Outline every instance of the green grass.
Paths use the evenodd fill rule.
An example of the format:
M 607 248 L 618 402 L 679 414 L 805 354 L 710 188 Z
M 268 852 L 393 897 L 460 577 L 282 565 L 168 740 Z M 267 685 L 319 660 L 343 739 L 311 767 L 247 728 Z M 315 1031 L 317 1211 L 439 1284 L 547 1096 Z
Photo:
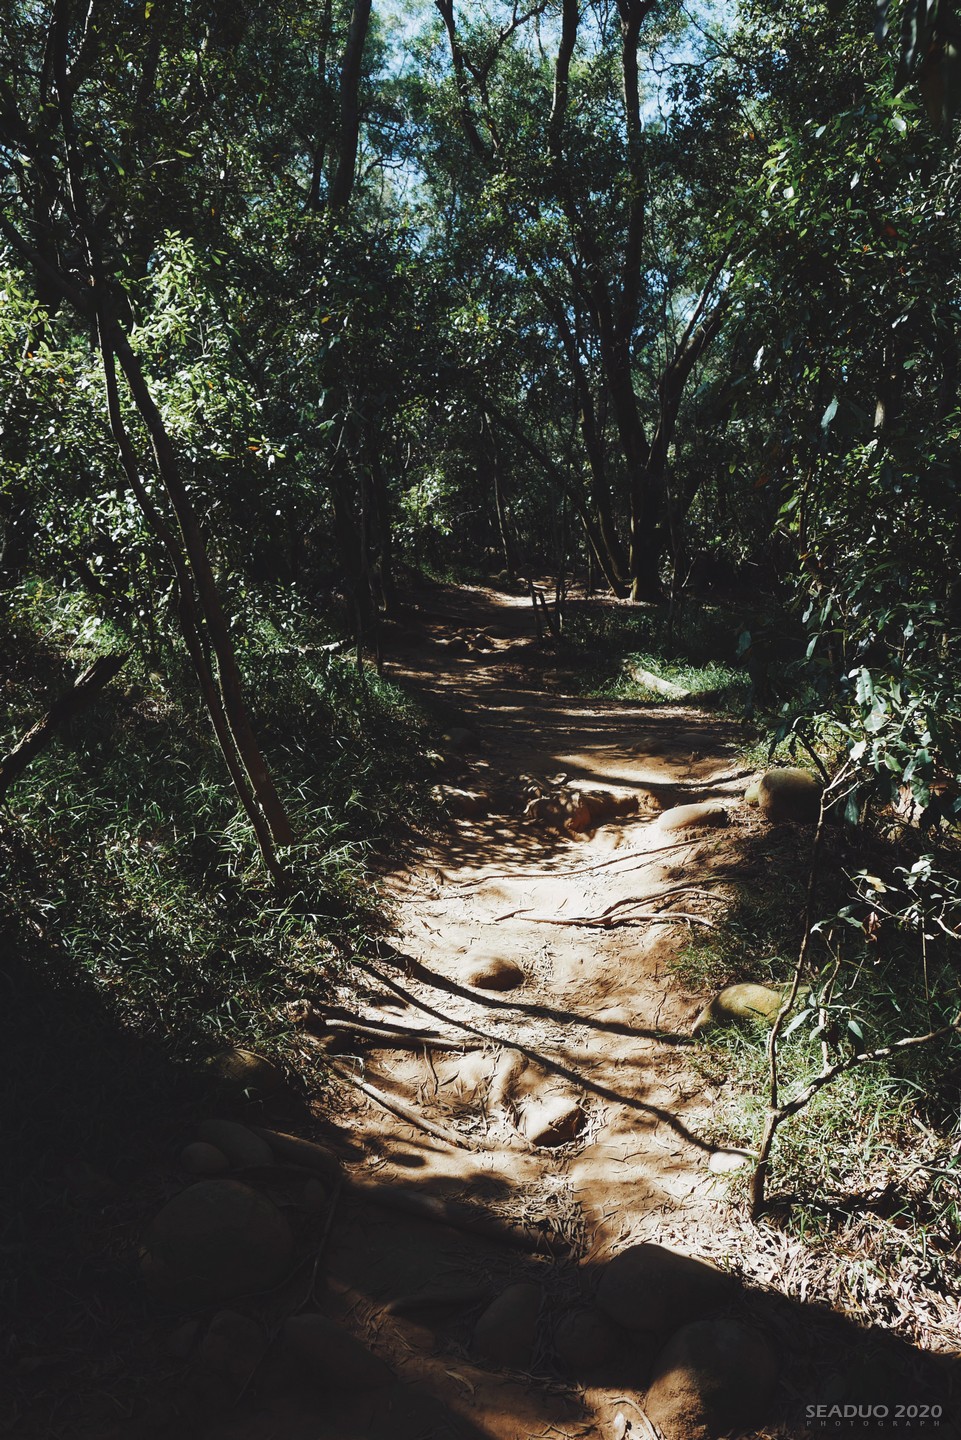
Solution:
M 691 599 L 672 620 L 667 605 L 574 607 L 565 628 L 564 647 L 584 668 L 584 693 L 662 704 L 679 703 L 631 678 L 626 667 L 632 663 L 689 691 L 689 703 L 741 715 L 752 706 L 756 682 L 750 667 L 738 653 L 742 635 L 759 620 L 755 611 L 743 606 L 714 604 Z M 780 646 L 785 654 L 793 653 L 790 643 Z
M 779 1128 L 767 1195 L 786 1207 L 785 1223 L 797 1233 L 819 1238 L 857 1222 L 853 1217 L 873 1207 L 887 1217 L 879 1232 L 879 1264 L 896 1266 L 898 1254 L 916 1257 L 931 1248 L 945 1258 L 961 1244 L 961 1167 L 957 1166 L 961 1105 L 961 1044 L 957 1037 L 843 1073 Z M 746 837 L 736 895 L 723 925 L 695 936 L 679 954 L 675 968 L 685 984 L 705 997 L 729 984 L 746 981 L 778 985 L 790 979 L 802 934 L 810 838 L 799 847 L 796 827 L 767 827 Z M 860 927 L 841 924 L 813 940 L 807 979 L 814 985 L 839 944 L 844 958 L 835 992 L 836 1018 L 832 1060 L 855 1044 L 846 1022 L 853 1019 L 863 1035 L 863 1047 L 873 1048 L 941 1025 L 957 1010 L 956 941 L 928 951 L 927 987 L 917 933 L 891 926 L 874 941 Z M 712 1143 L 751 1150 L 759 1144 L 768 1093 L 767 1025 L 760 1023 L 712 1029 L 691 1052 L 692 1062 L 715 1095 L 700 1129 Z M 851 898 L 848 875 L 866 861 L 872 873 L 889 873 L 904 859 L 869 833 L 850 834 L 839 829 L 829 834 L 817 891 L 816 917 L 830 916 Z M 811 1023 L 803 1022 L 782 1040 L 779 1067 L 783 1101 L 809 1083 L 822 1065 L 821 1042 Z M 733 1198 L 746 1201 L 749 1168 L 729 1178 Z

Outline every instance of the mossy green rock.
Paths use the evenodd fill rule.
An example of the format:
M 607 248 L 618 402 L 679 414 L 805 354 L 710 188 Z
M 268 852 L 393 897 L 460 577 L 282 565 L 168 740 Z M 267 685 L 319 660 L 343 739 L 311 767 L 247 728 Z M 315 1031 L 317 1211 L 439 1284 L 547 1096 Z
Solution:
M 774 823 L 790 821 L 812 824 L 818 820 L 822 789 L 821 782 L 809 771 L 799 768 L 785 768 L 766 771 L 758 784 L 758 805 L 765 818 Z
M 715 996 L 701 1012 L 694 1024 L 692 1033 L 696 1035 L 713 1025 L 733 1023 L 740 1020 L 763 1020 L 772 1025 L 782 1003 L 782 992 L 754 983 L 746 982 L 728 986 Z
M 284 1078 L 282 1070 L 272 1061 L 252 1051 L 242 1048 L 236 1048 L 224 1052 L 212 1058 L 209 1063 L 209 1070 L 218 1088 L 226 1094 L 239 1099 L 260 1100 L 275 1094 L 284 1088 Z
M 172 1199 L 156 1216 L 146 1234 L 141 1254 L 141 1269 L 148 1287 L 163 1300 L 191 1309 L 275 1286 L 288 1271 L 293 1251 L 293 1239 L 286 1219 L 270 1201 L 251 1188 L 231 1179 L 210 1179 L 193 1184 Z

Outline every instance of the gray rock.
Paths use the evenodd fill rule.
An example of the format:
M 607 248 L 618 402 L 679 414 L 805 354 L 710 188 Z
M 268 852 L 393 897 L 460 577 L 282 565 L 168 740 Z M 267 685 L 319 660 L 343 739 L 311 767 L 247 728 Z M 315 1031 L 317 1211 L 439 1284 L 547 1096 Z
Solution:
M 165 1205 L 148 1228 L 141 1253 L 141 1269 L 148 1287 L 160 1298 L 188 1308 L 195 1308 L 274 1286 L 286 1275 L 293 1252 L 293 1241 L 286 1219 L 270 1201 L 242 1183 L 228 1179 L 209 1179 L 190 1186 Z
M 479 1359 L 495 1367 L 528 1371 L 532 1365 L 538 1332 L 539 1317 L 542 1299 L 541 1287 L 535 1284 L 522 1282 L 508 1287 L 491 1303 L 478 1319 L 474 1332 L 472 1348 Z
M 816 822 L 819 816 L 822 787 L 821 782 L 809 771 L 799 768 L 781 768 L 767 771 L 758 783 L 758 805 L 765 818 L 776 823 L 791 821 L 806 823 Z
M 734 1319 L 699 1320 L 678 1330 L 657 1357 L 644 1408 L 651 1421 L 671 1440 L 710 1440 L 758 1426 L 768 1418 L 775 1391 L 778 1369 L 774 1353 L 762 1335 Z
M 324 1315 L 311 1313 L 291 1316 L 283 1323 L 282 1336 L 284 1345 L 298 1360 L 307 1373 L 325 1386 L 338 1389 L 377 1388 L 390 1383 L 395 1378 L 390 1368 L 361 1342 L 335 1322 Z
M 723 803 L 715 801 L 707 801 L 698 803 L 678 806 L 663 811 L 655 822 L 659 829 L 667 832 L 704 827 L 714 827 L 726 825 L 729 819 L 728 810 Z
M 536 1146 L 543 1148 L 553 1148 L 570 1142 L 577 1136 L 584 1122 L 584 1114 L 577 1101 L 567 1096 L 559 1095 L 529 1101 L 524 1108 L 521 1125 L 524 1135 Z
M 612 1258 L 603 1271 L 596 1295 L 596 1304 L 612 1320 L 628 1329 L 665 1339 L 680 1326 L 722 1306 L 731 1294 L 732 1283 L 729 1277 L 712 1265 L 651 1242 L 630 1247 Z
M 516 988 L 524 982 L 525 972 L 515 961 L 502 957 L 492 957 L 475 966 L 468 974 L 467 981 L 470 986 L 498 991 L 504 991 Z
M 582 1307 L 567 1312 L 559 1317 L 554 1326 L 554 1349 L 559 1364 L 565 1375 L 582 1382 L 590 1378 L 616 1358 L 623 1345 L 624 1335 L 601 1311 L 593 1307 Z
M 219 1150 L 225 1155 L 232 1166 L 249 1167 L 273 1164 L 274 1157 L 269 1145 L 244 1125 L 230 1120 L 212 1118 L 202 1122 L 198 1128 L 201 1141 Z
M 184 1146 L 179 1158 L 182 1168 L 192 1175 L 201 1176 L 208 1176 L 222 1173 L 229 1168 L 230 1163 L 223 1151 L 211 1144 L 199 1141 Z

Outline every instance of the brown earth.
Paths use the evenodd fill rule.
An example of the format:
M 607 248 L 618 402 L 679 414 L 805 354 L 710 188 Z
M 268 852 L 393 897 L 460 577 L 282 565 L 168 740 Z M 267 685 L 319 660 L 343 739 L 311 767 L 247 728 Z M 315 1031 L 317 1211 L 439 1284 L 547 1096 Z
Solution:
M 742 1279 L 774 1281 L 725 1289 L 724 1308 L 764 1331 L 784 1360 L 785 1384 L 763 1398 L 766 1422 L 757 1436 L 802 1434 L 800 1393 L 817 1400 L 845 1343 L 863 1349 L 864 1334 L 839 1336 L 830 1319 L 780 1296 L 776 1269 L 793 1251 L 785 1237 L 764 1236 L 732 1212 L 700 1131 L 712 1099 L 685 1054 L 691 1028 L 706 998 L 685 993 L 670 964 L 693 928 L 720 922 L 740 861 L 739 840 L 761 822 L 741 801 L 747 777 L 737 763 L 737 727 L 690 709 L 572 698 L 535 638 L 530 603 L 479 588 L 448 593 L 389 649 L 387 675 L 451 717 L 437 768 L 441 782 L 482 797 L 482 805 L 452 805 L 459 815 L 409 863 L 382 873 L 395 907 L 396 933 L 341 996 L 343 1029 L 314 1041 L 339 1057 L 338 1122 L 363 1151 L 337 1204 L 315 1293 L 318 1309 L 342 1322 L 393 1369 L 394 1387 L 331 1389 L 315 1398 L 285 1372 L 264 1367 L 259 1405 L 208 1434 L 230 1440 L 455 1437 L 472 1440 L 660 1435 L 642 1408 L 653 1361 L 678 1324 L 713 1310 L 683 1273 L 664 1288 L 621 1297 L 616 1324 L 592 1304 L 610 1257 L 649 1241 L 716 1262 Z M 426 1197 L 452 1203 L 466 1230 L 404 1213 Z M 583 791 L 612 796 L 612 819 L 584 832 Z M 677 830 L 661 813 L 708 802 Z M 567 797 L 558 811 L 530 805 L 531 796 Z M 378 1203 L 361 1203 L 356 1182 L 380 1187 Z M 408 1032 L 400 1045 L 376 1034 L 391 1027 Z M 500 1240 L 469 1226 L 503 1227 Z M 656 1316 L 677 1312 L 665 1331 Z

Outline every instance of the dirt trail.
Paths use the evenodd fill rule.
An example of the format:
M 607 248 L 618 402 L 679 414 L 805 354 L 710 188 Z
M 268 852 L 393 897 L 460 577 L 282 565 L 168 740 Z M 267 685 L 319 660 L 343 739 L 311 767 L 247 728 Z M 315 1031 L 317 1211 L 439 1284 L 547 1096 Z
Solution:
M 672 1419 L 664 1436 L 645 1413 L 652 1360 L 680 1323 L 721 1311 L 739 1338 L 720 1363 L 739 1421 L 712 1423 L 710 1433 L 726 1433 L 752 1414 L 756 1440 L 806 1436 L 805 1407 L 840 1393 L 868 1358 L 863 1387 L 913 1373 L 917 1352 L 808 1303 L 804 1246 L 773 1226 L 752 1226 L 730 1207 L 703 1134 L 729 1079 L 700 1080 L 689 1052 L 691 1025 L 705 997 L 686 994 L 669 963 L 695 927 L 721 920 L 757 821 L 744 804 L 733 729 L 692 710 L 571 699 L 535 636 L 530 604 L 477 588 L 447 592 L 390 641 L 387 674 L 448 716 L 442 781 L 489 798 L 473 818 L 455 818 L 413 859 L 384 864 L 381 878 L 393 898 L 397 929 L 375 958 L 359 962 L 320 1026 L 302 1039 L 338 1077 L 316 1110 L 317 1138 L 338 1132 L 350 1144 L 320 1221 L 305 1220 L 303 1258 L 295 1276 L 257 1306 L 270 1338 L 283 1334 L 291 1315 L 320 1312 L 321 1339 L 306 1368 L 285 1345 L 273 1345 L 217 1423 L 204 1423 L 203 1440 L 527 1440 L 537 1436 L 703 1440 L 709 1430 Z M 578 786 L 636 797 L 638 810 L 577 837 L 524 816 L 530 785 L 539 778 L 549 800 Z M 702 802 L 724 814 L 692 829 L 671 827 L 669 811 Z M 617 1268 L 621 1256 L 668 1265 L 667 1279 Z M 720 1264 L 733 1281 L 666 1255 L 663 1246 Z M 896 1399 L 932 1394 L 930 1366 L 915 1392 L 898 1378 Z
M 492 797 L 488 816 L 456 820 L 415 866 L 386 876 L 396 904 L 397 936 L 367 968 L 367 987 L 343 995 L 345 1024 L 427 1031 L 437 1040 L 396 1045 L 347 1028 L 337 1036 L 338 1067 L 378 1090 L 395 1112 L 348 1084 L 342 1094 L 343 1120 L 366 1153 L 352 1176 L 477 1207 L 504 1224 L 545 1235 L 546 1257 L 529 1257 L 502 1244 L 377 1207 L 344 1206 L 328 1247 L 328 1264 L 341 1298 L 332 1308 L 358 1322 L 407 1383 L 405 1399 L 382 1414 L 373 1396 L 361 1417 L 353 1400 L 333 1422 L 337 1434 L 519 1437 L 543 1433 L 606 1434 L 638 1383 L 637 1362 L 595 1377 L 559 1363 L 553 1341 L 558 1321 L 576 1303 L 593 1264 L 633 1241 L 664 1238 L 692 1251 L 719 1192 L 696 1121 L 704 1096 L 683 1050 L 699 1004 L 673 979 L 668 961 L 694 924 L 709 922 L 722 900 L 731 853 L 722 828 L 664 829 L 659 813 L 670 805 L 720 799 L 735 811 L 743 789 L 730 729 L 691 711 L 573 699 L 545 690 L 542 676 L 525 667 L 534 632 L 530 604 L 476 589 L 426 620 L 426 637 L 405 647 L 386 672 L 427 699 L 451 707 L 450 779 Z M 479 1312 L 507 1283 L 534 1276 L 545 1294 L 532 1356 L 518 1339 L 516 1369 L 546 1377 L 537 1383 L 514 1379 L 471 1355 L 471 1332 Z M 639 812 L 577 839 L 524 818 L 524 777 L 558 777 L 638 797 Z M 505 960 L 520 968 L 520 984 L 501 992 L 471 983 L 471 978 Z M 491 632 L 490 652 L 457 656 L 445 643 L 461 629 Z M 573 923 L 618 906 L 616 928 Z M 415 1308 L 423 1293 L 451 1288 L 455 1299 Z M 693 917 L 669 923 L 630 917 L 671 911 Z

